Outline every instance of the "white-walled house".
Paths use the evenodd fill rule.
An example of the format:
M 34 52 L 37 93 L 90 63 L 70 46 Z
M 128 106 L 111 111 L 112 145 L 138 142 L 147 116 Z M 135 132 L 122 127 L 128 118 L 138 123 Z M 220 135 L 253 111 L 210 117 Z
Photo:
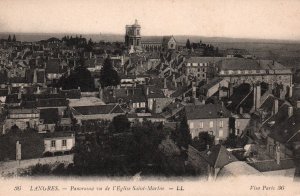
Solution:
M 53 153 L 61 152 L 62 153 L 70 152 L 73 148 L 75 145 L 75 136 L 73 133 L 69 132 L 55 132 L 53 133 L 45 134 L 44 141 L 44 153 L 48 152 Z

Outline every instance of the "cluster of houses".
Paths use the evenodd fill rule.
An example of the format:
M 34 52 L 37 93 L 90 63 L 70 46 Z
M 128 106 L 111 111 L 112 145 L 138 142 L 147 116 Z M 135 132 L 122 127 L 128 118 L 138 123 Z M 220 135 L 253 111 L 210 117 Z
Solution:
M 54 38 L 38 42 L 8 42 L 4 39 L 0 43 L 0 88 L 1 120 L 2 134 L 6 135 L 13 129 L 17 127 L 22 130 L 33 129 L 43 136 L 44 144 L 43 154 L 49 154 L 69 152 L 76 145 L 72 128 L 76 124 L 80 126 L 89 120 L 112 120 L 115 116 L 124 115 L 133 123 L 141 122 L 145 119 L 155 123 L 172 124 L 186 118 L 192 138 L 198 137 L 200 132 L 207 132 L 214 137 L 215 144 L 221 144 L 231 136 L 240 137 L 251 137 L 252 141 L 259 143 L 264 142 L 268 156 L 279 163 L 282 159 L 295 158 L 300 149 L 300 100 L 293 99 L 293 89 L 292 70 L 273 60 L 262 60 L 254 59 L 247 51 L 230 49 L 221 57 L 205 57 L 186 49 L 178 50 L 179 45 L 173 36 L 164 37 L 161 42 L 143 42 L 139 32 L 140 27 L 137 23 L 132 26 L 127 26 L 126 42 L 128 51 L 121 55 L 110 55 L 114 69 L 118 71 L 121 80 L 120 85 L 112 87 L 102 88 L 99 83 L 99 72 L 108 53 L 98 54 L 94 51 L 88 52 L 83 52 L 84 66 L 91 72 L 95 82 L 95 90 L 91 92 L 82 92 L 80 88 L 67 90 L 48 86 L 58 81 L 60 77 L 70 75 L 77 64 L 81 48 L 73 46 L 66 46 L 64 42 L 58 39 Z

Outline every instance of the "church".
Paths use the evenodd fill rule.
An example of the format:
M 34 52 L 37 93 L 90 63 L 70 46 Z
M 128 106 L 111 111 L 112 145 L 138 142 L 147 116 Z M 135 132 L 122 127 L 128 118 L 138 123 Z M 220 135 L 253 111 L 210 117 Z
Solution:
M 125 41 L 125 45 L 129 50 L 130 53 L 146 51 L 152 52 L 155 51 L 161 51 L 176 50 L 178 46 L 178 45 L 174 37 L 175 36 L 164 36 L 159 40 L 145 41 L 144 39 L 142 42 L 141 31 L 141 26 L 139 25 L 137 20 L 134 21 L 136 22 L 132 25 L 126 25 Z

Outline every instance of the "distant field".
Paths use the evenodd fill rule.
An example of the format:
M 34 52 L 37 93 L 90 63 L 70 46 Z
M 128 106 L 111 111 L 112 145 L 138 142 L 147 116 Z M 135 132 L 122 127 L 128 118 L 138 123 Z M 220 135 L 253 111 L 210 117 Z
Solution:
M 185 45 L 187 39 L 190 39 L 191 42 L 198 42 L 202 39 L 202 42 L 211 44 L 220 49 L 232 48 L 236 48 L 245 49 L 255 56 L 262 59 L 268 59 L 275 60 L 287 66 L 300 69 L 300 42 L 283 40 L 267 40 L 249 39 L 231 38 L 213 37 L 191 36 L 187 36 L 184 35 L 180 36 L 174 36 L 177 41 L 180 45 Z M 61 38 L 67 34 L 59 33 L 54 34 L 54 33 L 41 34 L 35 33 L 16 33 L 17 40 L 24 41 L 38 41 L 43 39 L 47 39 L 53 37 Z M 88 39 L 92 37 L 92 40 L 97 42 L 101 40 L 110 42 L 115 41 L 124 42 L 124 35 L 118 34 L 100 34 L 83 34 L 82 36 Z M 143 36 L 141 40 L 156 41 L 160 41 L 162 38 L 162 36 Z M 0 33 L 0 39 L 6 39 L 9 35 L 6 33 Z M 76 36 L 76 34 L 68 34 L 69 35 Z
M 263 43 L 251 42 L 253 43 L 247 42 L 239 42 L 231 43 L 227 42 L 219 43 L 215 42 L 211 42 L 211 44 L 217 47 L 219 47 L 219 49 L 234 48 L 246 49 L 247 50 L 252 54 L 257 57 L 261 59 L 268 59 L 275 60 L 287 66 L 300 69 L 300 44 L 298 43 Z

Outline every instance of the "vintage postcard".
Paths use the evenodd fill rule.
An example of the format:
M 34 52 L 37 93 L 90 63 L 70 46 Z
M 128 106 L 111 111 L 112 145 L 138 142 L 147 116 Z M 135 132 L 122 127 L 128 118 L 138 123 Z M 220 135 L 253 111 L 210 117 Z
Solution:
M 255 0 L 251 1 L 229 0 L 113 0 L 0 0 L 0 195 L 181 195 L 300 195 L 300 0 Z

